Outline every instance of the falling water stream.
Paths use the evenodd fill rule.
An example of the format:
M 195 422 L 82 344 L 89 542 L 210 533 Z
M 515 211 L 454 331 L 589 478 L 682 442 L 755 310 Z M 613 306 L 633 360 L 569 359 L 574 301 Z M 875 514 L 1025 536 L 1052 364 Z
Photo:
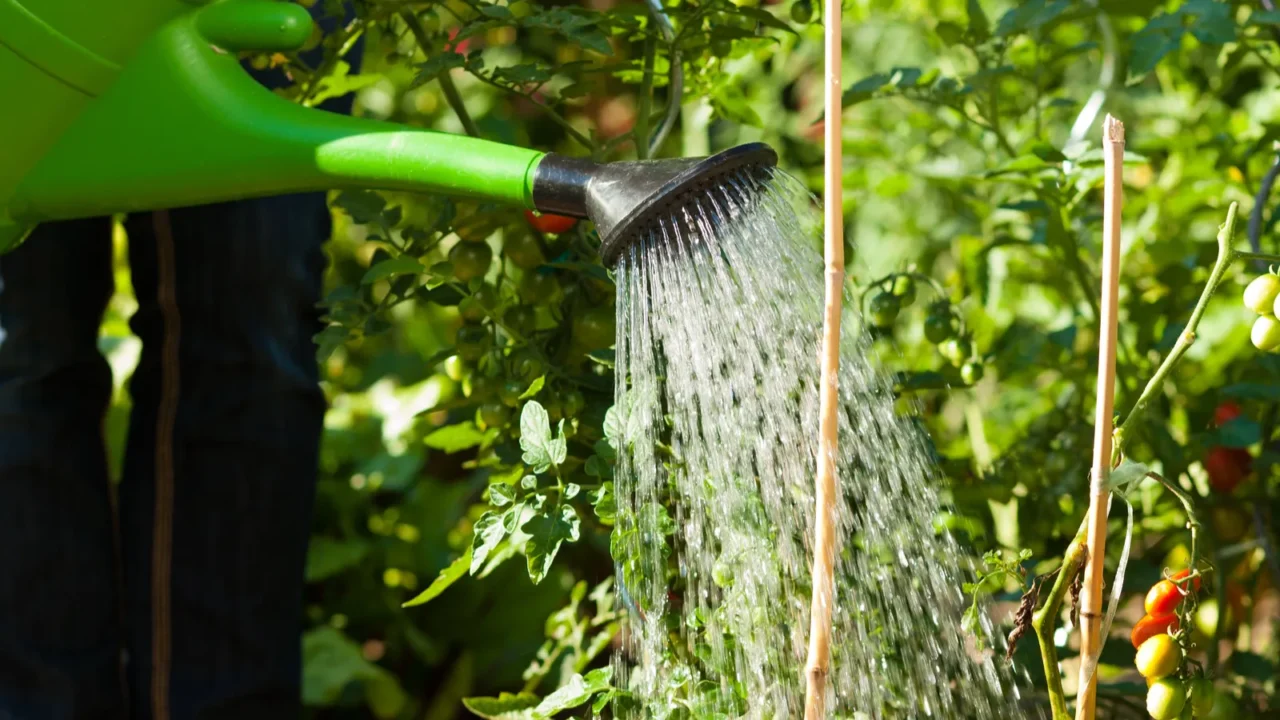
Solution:
M 613 537 L 618 578 L 633 611 L 626 641 L 615 662 L 620 685 L 631 691 L 617 715 L 635 719 L 688 718 L 798 719 L 804 717 L 804 668 L 809 621 L 814 476 L 816 463 L 823 267 L 816 249 L 820 228 L 811 197 L 797 180 L 779 171 L 746 171 L 691 198 L 632 246 L 618 264 L 617 392 L 624 442 L 617 470 L 619 521 Z M 843 547 L 837 565 L 829 713 L 838 718 L 1019 718 L 1017 687 L 1003 662 L 977 653 L 961 626 L 966 560 L 952 539 L 934 526 L 940 508 L 935 476 L 920 429 L 897 410 L 887 375 L 874 367 L 853 302 L 846 299 L 841 349 L 838 475 L 842 491 L 836 518 Z

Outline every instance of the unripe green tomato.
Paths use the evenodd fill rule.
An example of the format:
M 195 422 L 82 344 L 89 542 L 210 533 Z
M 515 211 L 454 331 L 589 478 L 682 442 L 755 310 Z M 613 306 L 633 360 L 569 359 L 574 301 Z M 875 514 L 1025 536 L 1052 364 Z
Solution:
M 467 397 L 474 399 L 484 399 L 492 395 L 496 389 L 497 385 L 496 380 L 488 376 L 476 372 L 471 374 L 464 386 L 467 391 Z
M 616 321 L 613 309 L 608 307 L 596 307 L 581 314 L 573 319 L 573 338 L 578 347 L 587 351 L 607 348 L 615 343 Z
M 443 362 L 445 374 L 452 380 L 459 382 L 463 379 L 465 364 L 462 359 L 457 355 L 452 355 Z
M 560 292 L 559 283 L 553 275 L 547 273 L 527 272 L 522 280 L 518 289 L 518 293 L 522 301 L 529 304 L 549 304 Z
M 1271 352 L 1280 347 L 1280 324 L 1274 316 L 1264 315 L 1256 319 L 1251 329 L 1251 341 L 1256 348 L 1265 352 Z
M 1204 718 L 1204 720 L 1237 720 L 1241 717 L 1237 702 L 1234 697 L 1226 693 L 1215 692 L 1215 700 L 1212 709 Z
M 459 242 L 450 250 L 449 261 L 452 265 L 455 278 L 463 282 L 482 277 L 487 273 L 491 263 L 493 252 L 487 243 L 477 242 Z
M 1180 665 L 1183 657 L 1183 650 L 1170 635 L 1162 633 L 1149 638 L 1139 647 L 1135 656 L 1135 665 L 1139 673 L 1146 678 L 1162 678 L 1170 675 L 1176 671 Z
M 512 353 L 509 359 L 509 366 L 514 377 L 527 385 L 544 373 L 544 364 L 538 354 L 529 349 L 525 348 Z
M 518 232 L 508 237 L 504 242 L 503 252 L 507 259 L 521 269 L 532 269 L 546 261 L 537 239 L 530 232 Z
M 981 380 L 984 375 L 984 365 L 980 362 L 975 361 L 965 362 L 960 371 L 961 378 L 966 385 L 974 385 Z
M 869 309 L 871 324 L 879 328 L 886 328 L 893 324 L 900 310 L 900 302 L 898 298 L 887 292 L 881 292 L 872 297 Z
M 1280 277 L 1269 274 L 1265 274 L 1254 279 L 1245 289 L 1243 295 L 1244 305 L 1254 312 L 1260 315 L 1272 314 L 1276 300 L 1280 295 Z
M 945 306 L 931 311 L 925 320 L 924 333 L 929 342 L 940 344 L 955 336 L 959 330 L 959 324 L 957 319 Z
M 953 338 L 944 341 L 939 346 L 939 353 L 953 365 L 959 367 L 963 365 L 973 354 L 972 343 L 966 338 Z
M 485 428 L 496 428 L 504 426 L 510 416 L 510 411 L 508 407 L 502 404 L 496 403 L 486 403 L 480 407 L 478 414 L 480 421 Z
M 1185 689 L 1182 681 L 1172 678 L 1166 678 L 1157 681 L 1150 686 L 1146 700 L 1146 707 L 1149 714 L 1154 720 L 1176 720 L 1182 711 L 1186 701 Z
M 499 391 L 499 398 L 503 404 L 509 407 L 515 407 L 519 405 L 521 396 L 527 387 L 524 384 L 516 381 L 508 381 L 502 385 Z
M 565 416 L 571 418 L 577 416 L 585 406 L 585 399 L 582 393 L 573 389 L 563 395 L 563 411 Z
M 458 330 L 455 346 L 457 354 L 465 360 L 474 361 L 483 356 L 490 348 L 492 344 L 492 338 L 486 327 L 479 325 L 465 325 Z
M 1207 718 L 1214 708 L 1217 694 L 1212 682 L 1203 676 L 1192 681 L 1189 688 L 1190 704 L 1194 718 Z
M 901 307 L 908 307 L 914 303 L 917 295 L 916 285 L 914 279 L 908 275 L 900 275 L 895 278 L 892 287 L 892 292 L 899 300 Z
M 1272 315 L 1275 315 L 1275 311 L 1280 308 L 1280 296 L 1278 296 L 1275 301 L 1272 310 Z
M 504 316 L 504 321 L 506 325 L 516 331 L 523 332 L 533 328 L 536 320 L 536 315 L 532 308 L 522 305 L 518 305 L 509 309 Z
M 563 402 L 557 397 L 553 396 L 545 399 L 543 403 L 544 408 L 547 412 L 551 422 L 556 423 L 564 417 L 563 406 Z
M 476 323 L 481 322 L 488 316 L 488 312 L 495 309 L 498 304 L 496 292 L 492 286 L 487 284 L 481 286 L 477 292 L 461 301 L 458 306 L 459 312 L 463 319 L 469 322 Z
M 518 19 L 522 19 L 533 14 L 535 10 L 532 4 L 526 0 L 518 0 L 509 4 L 509 9 L 513 16 Z
M 813 6 L 810 0 L 798 0 L 791 5 L 790 14 L 791 18 L 795 23 L 802 24 L 807 24 L 813 19 Z

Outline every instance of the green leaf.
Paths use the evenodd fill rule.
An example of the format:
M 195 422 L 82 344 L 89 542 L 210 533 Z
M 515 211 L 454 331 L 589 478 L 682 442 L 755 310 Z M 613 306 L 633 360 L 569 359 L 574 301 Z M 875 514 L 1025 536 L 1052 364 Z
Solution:
M 739 7 L 738 12 L 757 21 L 766 26 L 777 29 L 797 35 L 797 31 L 789 24 L 763 9 L 754 7 Z
M 877 73 L 856 82 L 842 93 L 842 106 L 846 108 L 869 99 L 878 91 L 885 87 L 889 83 L 890 77 L 883 73 Z
M 1129 60 L 1129 71 L 1131 75 L 1140 76 L 1153 70 L 1164 56 L 1180 48 L 1183 31 L 1180 27 L 1167 30 L 1158 28 L 1152 29 L 1150 25 L 1132 36 Z
M 1255 11 L 1250 14 L 1248 21 L 1249 25 L 1280 25 L 1280 10 L 1264 10 L 1262 11 Z
M 307 582 L 316 582 L 326 579 L 358 565 L 369 551 L 369 544 L 361 540 L 338 540 L 322 536 L 315 536 L 311 540 L 307 556 L 306 578 Z
M 623 446 L 623 423 L 621 413 L 616 404 L 609 408 L 606 412 L 602 428 L 609 445 L 616 451 Z
M 600 488 L 590 494 L 590 499 L 597 516 L 603 523 L 610 524 L 616 522 L 617 509 L 613 483 L 607 481 L 602 484 Z
M 444 50 L 433 54 L 426 62 L 418 64 L 418 71 L 410 87 L 414 88 L 430 82 L 447 72 L 465 65 L 465 59 L 460 53 Z
M 385 199 L 379 193 L 369 190 L 343 190 L 335 199 L 333 204 L 346 212 L 357 224 L 366 224 L 378 220 L 386 204 Z
M 537 720 L 538 716 L 533 711 L 541 701 L 539 697 L 531 693 L 525 692 L 514 694 L 503 692 L 497 697 L 481 697 L 463 698 L 463 706 L 475 715 L 488 720 Z
M 1067 158 L 1063 153 L 1048 143 L 1037 143 L 1031 147 L 1031 152 L 1045 162 L 1053 163 L 1064 162 Z
M 939 23 L 935 28 L 935 32 L 939 38 L 948 46 L 954 46 L 962 43 L 964 36 L 964 29 L 956 23 L 944 21 Z
M 471 565 L 472 549 L 468 548 L 464 554 L 448 566 L 442 570 L 428 588 L 411 600 L 402 604 L 403 608 L 418 606 L 428 602 L 441 594 L 455 582 L 468 573 Z
M 326 626 L 307 632 L 303 637 L 303 700 L 307 705 L 318 706 L 332 705 L 338 702 L 352 683 L 359 682 L 362 686 L 365 699 L 374 716 L 382 720 L 389 720 L 399 715 L 408 702 L 408 697 L 394 674 L 364 659 L 361 647 L 339 630 Z
M 521 430 L 520 445 L 524 452 L 522 460 L 537 473 L 546 472 L 553 463 L 550 447 L 552 443 L 549 415 L 543 406 L 535 401 L 530 401 L 523 407 L 520 425 Z
M 497 81 L 516 86 L 532 84 L 543 84 L 553 76 L 551 70 L 535 63 L 525 63 L 517 65 L 502 67 L 495 69 L 492 76 Z
M 556 438 L 549 443 L 547 447 L 548 453 L 552 464 L 558 466 L 564 463 L 567 457 L 567 440 L 564 433 L 565 420 L 562 419 L 559 423 Z
M 416 258 L 401 256 L 379 262 L 368 270 L 362 278 L 361 284 L 370 284 L 382 279 L 397 275 L 412 274 L 418 274 L 424 272 L 425 268 Z
M 612 672 L 611 668 L 602 668 L 591 672 L 587 676 L 575 675 L 553 693 L 545 698 L 536 708 L 537 713 L 548 716 L 583 705 L 595 694 L 610 689 Z
M 514 502 L 516 495 L 514 488 L 510 485 L 504 482 L 500 482 L 489 485 L 490 504 L 496 507 L 504 507 Z
M 490 554 L 495 550 L 505 537 L 507 533 L 504 524 L 504 514 L 492 512 L 485 512 L 476 523 L 474 530 L 474 537 L 471 549 L 471 560 L 468 573 L 475 575 L 484 565 Z
M 1190 23 L 1189 30 L 1200 42 L 1209 45 L 1220 45 L 1234 41 L 1236 37 L 1236 30 L 1231 8 L 1228 4 L 1214 0 L 1190 0 L 1179 10 L 1182 14 L 1191 16 L 1195 19 Z
M 1127 458 L 1120 465 L 1111 472 L 1108 478 L 1108 483 L 1113 490 L 1122 494 L 1127 494 L 1133 486 L 1142 481 L 1151 470 L 1147 465 L 1135 462 Z
M 428 446 L 448 453 L 452 453 L 479 445 L 485 440 L 486 434 L 478 429 L 473 423 L 466 422 L 440 428 L 427 435 L 422 441 Z
M 350 75 L 350 65 L 343 61 L 339 61 L 332 72 L 321 79 L 317 85 L 316 90 L 306 101 L 307 106 L 314 107 L 334 98 L 341 97 L 374 84 L 381 80 L 383 76 L 377 73 Z
M 1258 383 L 1237 383 L 1223 388 L 1221 392 L 1225 396 L 1238 398 L 1266 400 L 1280 400 L 1280 384 Z
M 990 36 L 990 23 L 988 18 L 978 1 L 979 0 L 966 0 L 966 5 L 969 22 L 968 29 L 973 38 L 980 43 L 986 41 Z
M 1231 654 L 1230 664 L 1232 670 L 1235 674 L 1261 682 L 1268 682 L 1276 678 L 1277 668 L 1264 657 L 1255 653 L 1244 651 L 1236 651 Z
M 530 579 L 536 584 L 541 582 L 546 576 L 560 547 L 565 541 L 574 542 L 579 538 L 579 519 L 572 506 L 565 504 L 552 509 L 550 513 L 539 514 L 534 516 L 523 525 L 522 531 L 531 537 L 526 544 L 525 551 Z
M 532 382 L 528 388 L 519 397 L 520 400 L 526 400 L 536 396 L 543 388 L 545 384 L 545 376 L 540 376 Z
M 1218 431 L 1218 441 L 1221 445 L 1232 448 L 1245 448 L 1253 445 L 1261 441 L 1261 427 L 1256 421 L 1243 417 L 1237 417 L 1226 422 Z

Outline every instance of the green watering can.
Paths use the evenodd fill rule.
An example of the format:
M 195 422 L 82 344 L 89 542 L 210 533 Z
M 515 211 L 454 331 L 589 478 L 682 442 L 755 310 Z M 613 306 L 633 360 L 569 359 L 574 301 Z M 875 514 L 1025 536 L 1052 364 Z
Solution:
M 745 168 L 762 170 L 776 164 L 776 153 L 763 143 L 739 146 L 709 158 L 601 164 L 487 141 L 304 108 L 265 89 L 244 70 L 236 55 L 240 51 L 283 52 L 299 49 L 312 33 L 313 20 L 304 7 L 270 0 L 133 0 L 112 2 L 77 0 L 0 0 L 0 94 L 14 104 L 0 116 L 0 251 L 14 247 L 40 222 L 210 203 L 243 198 L 353 187 L 429 192 L 496 202 L 595 220 L 602 239 L 602 255 L 610 262 L 661 213 L 669 213 L 691 190 Z

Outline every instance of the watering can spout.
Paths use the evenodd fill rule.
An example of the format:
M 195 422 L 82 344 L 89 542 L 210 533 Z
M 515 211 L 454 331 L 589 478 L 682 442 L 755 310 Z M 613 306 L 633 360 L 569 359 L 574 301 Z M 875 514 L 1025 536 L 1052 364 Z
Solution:
M 43 221 L 194 205 L 250 197 L 355 187 L 442 193 L 532 208 L 532 175 L 544 153 L 463 136 L 421 130 L 302 107 L 263 88 L 240 67 L 236 51 L 288 49 L 309 35 L 310 17 L 298 5 L 252 1 L 215 4 L 172 20 L 149 38 L 103 93 L 93 100 L 7 197 L 0 191 L 0 225 L 30 226 Z M 302 33 L 290 23 L 301 10 Z

